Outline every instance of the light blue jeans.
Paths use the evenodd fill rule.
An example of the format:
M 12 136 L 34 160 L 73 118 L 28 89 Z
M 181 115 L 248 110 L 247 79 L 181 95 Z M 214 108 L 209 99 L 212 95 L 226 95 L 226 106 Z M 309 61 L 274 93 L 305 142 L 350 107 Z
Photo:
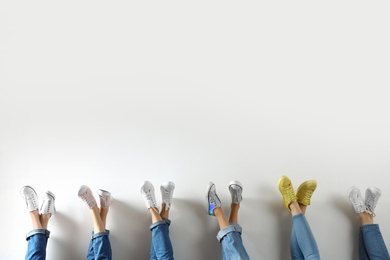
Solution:
M 359 240 L 359 260 L 389 260 L 390 258 L 388 251 L 385 244 L 381 233 L 379 227 L 379 225 L 375 224 L 367 224 L 369 225 L 364 225 L 360 227 Z
M 221 243 L 222 247 L 222 260 L 248 260 L 250 259 L 246 251 L 241 238 L 242 230 L 241 226 L 232 222 L 231 225 L 222 229 L 218 232 L 217 239 Z
M 109 238 L 109 230 L 104 231 L 106 232 L 101 232 L 94 234 L 94 232 L 92 232 L 91 240 L 90 243 L 88 251 L 87 258 L 89 260 L 111 260 L 112 258 L 112 253 L 111 246 Z
M 152 233 L 152 237 L 150 253 L 150 260 L 174 260 L 173 254 L 173 250 L 171 242 L 169 235 L 169 226 L 171 222 L 169 219 L 163 218 L 162 220 L 154 223 L 149 227 Z
M 50 231 L 49 231 L 45 229 L 34 229 L 27 234 L 26 237 L 28 244 L 27 252 L 25 258 L 27 260 L 45 260 L 46 258 L 46 248 L 48 239 L 50 235 Z
M 304 214 L 303 213 L 292 216 L 293 222 L 291 237 L 290 241 L 291 257 L 294 260 L 319 260 L 320 258 L 319 251 L 316 242 L 309 225 Z

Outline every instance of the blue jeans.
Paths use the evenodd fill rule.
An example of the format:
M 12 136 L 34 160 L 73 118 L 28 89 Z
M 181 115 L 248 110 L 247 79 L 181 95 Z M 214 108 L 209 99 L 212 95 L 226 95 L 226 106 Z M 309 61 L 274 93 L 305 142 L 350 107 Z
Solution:
M 163 218 L 162 220 L 154 223 L 149 227 L 152 233 L 152 237 L 150 253 L 150 260 L 174 260 L 173 254 L 173 250 L 169 235 L 169 226 L 171 222 L 169 219 Z
M 390 258 L 388 251 L 385 244 L 381 233 L 379 227 L 379 225 L 375 224 L 370 224 L 361 226 L 359 236 L 359 256 L 360 260 L 389 260 Z
M 304 214 L 302 213 L 292 216 L 293 224 L 290 242 L 291 256 L 292 260 L 319 260 L 320 258 L 319 251 L 316 242 L 309 225 Z
M 248 260 L 250 259 L 246 251 L 241 238 L 242 230 L 241 226 L 232 222 L 231 225 L 222 229 L 218 232 L 217 239 L 221 243 L 222 247 L 222 260 Z
M 50 235 L 49 231 L 45 229 L 34 229 L 27 234 L 26 237 L 28 244 L 27 252 L 25 258 L 27 260 L 45 260 L 46 258 L 46 248 L 48 239 Z
M 109 238 L 109 230 L 105 230 L 107 231 L 96 233 L 96 235 L 93 231 L 92 233 L 91 239 L 88 251 L 87 258 L 89 260 L 111 260 L 112 258 L 112 253 L 111 246 Z

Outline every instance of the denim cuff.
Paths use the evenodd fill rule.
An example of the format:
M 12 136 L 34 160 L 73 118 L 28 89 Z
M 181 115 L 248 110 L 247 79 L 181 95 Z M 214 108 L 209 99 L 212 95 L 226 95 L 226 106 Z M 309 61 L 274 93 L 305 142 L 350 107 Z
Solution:
M 150 230 L 151 230 L 157 226 L 167 224 L 169 226 L 171 222 L 172 221 L 166 218 L 162 218 L 162 220 L 156 222 L 151 224 L 150 226 Z
M 242 233 L 242 229 L 240 225 L 235 223 L 230 223 L 231 225 L 222 229 L 218 232 L 216 239 L 217 238 L 220 243 L 224 236 L 231 232 L 239 232 L 240 234 Z
M 103 236 L 109 236 L 110 231 L 109 230 L 105 230 L 107 231 L 99 232 L 95 234 L 93 230 L 92 232 L 91 239 L 92 239 Z
M 50 236 L 50 231 L 49 231 L 46 229 L 34 229 L 32 230 L 26 234 L 26 240 L 27 240 L 32 236 L 36 235 L 37 234 L 41 234 L 45 235 L 46 238 L 49 238 Z
M 379 230 L 379 225 L 377 224 L 366 224 L 364 225 L 363 225 L 359 228 L 363 231 L 372 230 Z

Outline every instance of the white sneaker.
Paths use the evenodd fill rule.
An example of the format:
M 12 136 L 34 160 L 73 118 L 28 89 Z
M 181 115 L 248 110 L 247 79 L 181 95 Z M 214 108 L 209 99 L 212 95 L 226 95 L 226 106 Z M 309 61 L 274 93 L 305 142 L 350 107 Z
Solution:
M 28 211 L 31 211 L 38 210 L 38 199 L 37 195 L 35 191 L 32 187 L 28 186 L 23 186 L 20 191 L 20 193 L 23 199 L 25 200 Z
M 173 196 L 173 192 L 175 188 L 175 184 L 172 182 L 171 181 L 161 184 L 160 188 L 162 196 L 162 202 L 165 203 L 165 209 L 167 210 L 171 208 L 171 201 Z
M 352 187 L 351 187 L 348 193 L 348 196 L 354 210 L 356 214 L 362 213 L 363 212 L 367 212 L 367 209 L 362 197 L 360 190 L 356 187 L 354 186 Z
M 229 189 L 231 196 L 232 202 L 233 204 L 237 204 L 241 203 L 242 199 L 242 195 L 243 187 L 241 182 L 237 181 L 231 181 L 229 184 Z
M 367 208 L 368 211 L 373 214 L 378 201 L 382 193 L 380 189 L 375 187 L 371 187 L 366 190 L 365 204 Z
M 78 192 L 78 196 L 85 202 L 90 209 L 97 205 L 96 201 L 93 194 L 91 190 L 88 186 L 84 185 L 82 185 L 79 190 Z
M 211 215 L 215 215 L 214 213 L 214 209 L 217 208 L 221 207 L 221 202 L 219 198 L 216 193 L 216 187 L 214 183 L 212 182 L 211 181 L 207 187 L 206 196 L 208 203 L 208 214 Z
M 48 191 L 47 191 L 42 194 L 42 203 L 39 212 L 39 214 L 51 214 L 51 216 L 54 215 L 55 211 L 55 196 L 52 192 Z
M 100 200 L 100 204 L 101 208 L 107 208 L 112 204 L 113 200 L 111 193 L 105 190 L 100 189 L 99 188 L 98 193 Z
M 156 202 L 155 194 L 153 185 L 149 181 L 145 181 L 141 186 L 140 189 L 142 196 L 143 194 L 145 204 L 147 208 L 147 209 L 152 208 L 158 208 Z

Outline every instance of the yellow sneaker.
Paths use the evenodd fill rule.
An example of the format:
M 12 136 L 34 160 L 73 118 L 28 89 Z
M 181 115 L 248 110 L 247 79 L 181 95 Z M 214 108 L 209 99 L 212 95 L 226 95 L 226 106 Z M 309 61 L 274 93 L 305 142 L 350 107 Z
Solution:
M 296 194 L 298 203 L 305 206 L 310 205 L 310 200 L 317 186 L 317 181 L 315 180 L 309 180 L 304 182 L 298 187 L 297 192 Z
M 283 204 L 286 209 L 290 210 L 290 208 L 289 207 L 292 202 L 296 202 L 297 200 L 297 198 L 293 189 L 293 187 L 291 181 L 288 177 L 284 176 L 283 176 L 279 179 L 278 184 L 279 190 L 281 193 L 283 197 Z

